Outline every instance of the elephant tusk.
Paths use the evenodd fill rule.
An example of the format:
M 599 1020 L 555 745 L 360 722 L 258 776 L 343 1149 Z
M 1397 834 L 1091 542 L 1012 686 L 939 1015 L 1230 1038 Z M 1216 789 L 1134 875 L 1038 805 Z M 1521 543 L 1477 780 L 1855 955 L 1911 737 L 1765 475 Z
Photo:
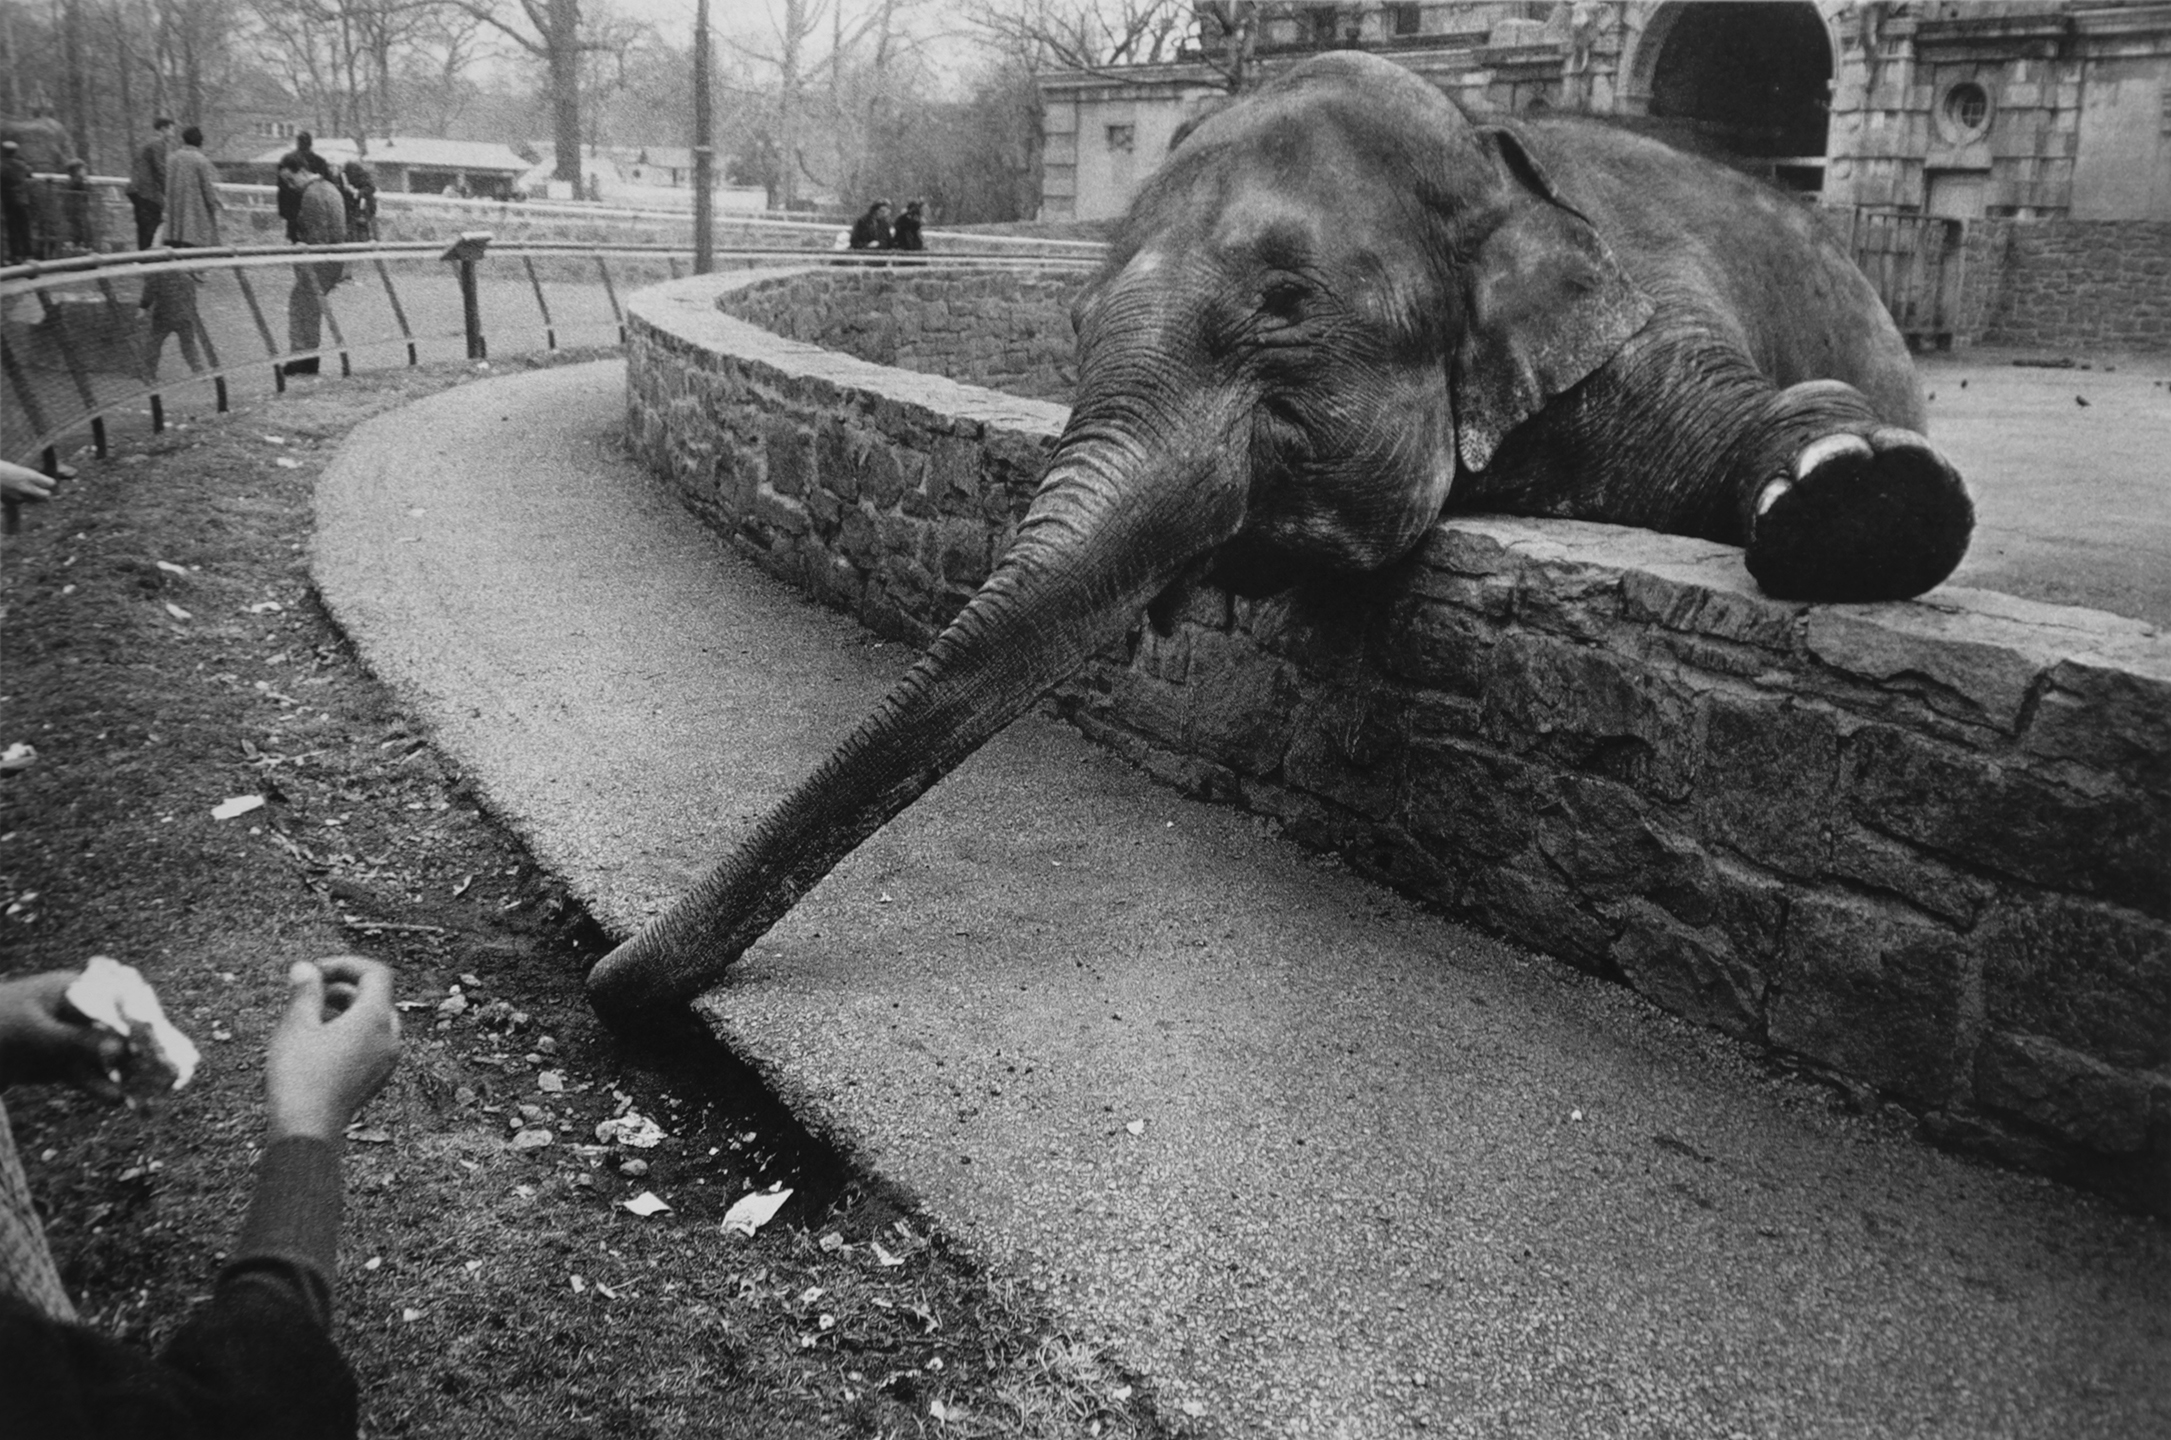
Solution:
M 1755 504 L 1755 514 L 1760 517 L 1771 509 L 1792 487 L 1792 481 L 1783 478 L 1771 481 L 1760 493 Z
M 1852 456 L 1865 460 L 1873 458 L 1874 452 L 1869 442 L 1860 436 L 1848 432 L 1821 437 L 1809 443 L 1797 455 L 1794 468 L 1794 479 L 1804 480 L 1821 467 L 1844 456 Z M 1758 513 L 1767 508 L 1766 502 L 1760 499 Z

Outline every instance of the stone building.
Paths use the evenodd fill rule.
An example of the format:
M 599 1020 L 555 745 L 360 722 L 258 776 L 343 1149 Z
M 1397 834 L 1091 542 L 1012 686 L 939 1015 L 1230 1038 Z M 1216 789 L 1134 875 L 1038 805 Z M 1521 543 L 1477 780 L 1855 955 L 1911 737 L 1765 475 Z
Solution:
M 1933 344 L 1979 338 L 2171 348 L 2171 2 L 2155 0 L 2011 0 L 2007 3 L 1884 3 L 1880 0 L 1629 0 L 1526 4 L 1523 3 L 1262 4 L 1246 67 L 1250 79 L 1327 48 L 1372 49 L 1416 70 L 1474 114 L 1560 110 L 1599 114 L 1745 168 L 1828 208 L 1908 331 Z M 1053 221 L 1117 216 L 1182 124 L 1224 101 L 1234 52 L 1208 25 L 1174 62 L 1051 75 L 1041 83 L 1046 142 L 1041 217 Z M 2079 301 L 2071 342 L 2031 325 L 2008 335 L 1999 329 L 2006 311 L 2048 315 Z M 2013 258 L 2043 262 L 2032 278 Z

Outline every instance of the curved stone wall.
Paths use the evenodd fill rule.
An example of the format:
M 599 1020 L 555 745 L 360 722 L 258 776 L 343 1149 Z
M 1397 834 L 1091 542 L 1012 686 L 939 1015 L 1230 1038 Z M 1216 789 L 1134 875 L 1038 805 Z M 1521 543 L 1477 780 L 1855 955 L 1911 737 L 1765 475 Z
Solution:
M 874 363 L 937 375 L 1030 398 L 1067 402 L 1075 384 L 1074 341 L 1068 310 L 1083 277 L 1052 278 L 1009 271 L 918 273 L 901 269 L 814 271 L 773 278 L 726 293 L 719 301 L 725 312 L 782 336 L 841 351 Z
M 1366 872 L 1574 965 L 1618 978 L 1674 1012 L 1790 1055 L 1870 1098 L 1905 1104 L 1935 1139 L 2063 1176 L 2171 1216 L 2171 639 L 2136 621 L 1957 589 L 1904 606 L 1814 607 L 1763 598 L 1728 546 L 1571 521 L 1443 520 L 1415 557 L 1371 581 L 1253 602 L 1196 589 L 1165 637 L 1147 630 L 1067 684 L 1054 702 L 1083 729 L 1184 790 L 1249 807 Z M 1066 413 L 1059 407 L 882 366 L 773 335 L 716 309 L 727 276 L 643 291 L 629 307 L 629 438 L 710 524 L 768 567 L 889 634 L 924 640 L 952 614 L 1006 543 Z

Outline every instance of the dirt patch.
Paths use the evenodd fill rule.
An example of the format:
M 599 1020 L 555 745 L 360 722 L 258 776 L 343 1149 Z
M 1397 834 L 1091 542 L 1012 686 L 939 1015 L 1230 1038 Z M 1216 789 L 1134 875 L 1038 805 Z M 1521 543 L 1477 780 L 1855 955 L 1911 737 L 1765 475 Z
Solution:
M 340 438 L 358 421 L 471 376 L 451 366 L 314 383 L 230 416 L 190 415 L 83 468 L 0 552 L 0 744 L 34 744 L 36 762 L 0 785 L 0 918 L 8 975 L 77 964 L 99 952 L 139 965 L 208 1054 L 199 1081 L 155 1116 L 111 1111 L 69 1094 L 18 1091 L 9 1106 L 65 1279 L 94 1326 L 155 1346 L 200 1299 L 241 1217 L 260 1133 L 260 1058 L 292 959 L 357 950 L 395 965 L 410 1039 L 399 1076 L 350 1133 L 337 1336 L 365 1386 L 365 1432 L 375 1436 L 1154 1435 L 1164 1433 L 1141 1387 L 948 1245 L 911 1207 L 810 1138 L 746 1071 L 694 1030 L 668 1050 L 629 1057 L 590 1017 L 578 983 L 602 937 L 428 746 L 316 605 L 305 568 L 313 481 Z M 753 1240 L 724 1234 L 720 1217 L 738 1197 L 780 1183 L 795 1195 Z M 666 1138 L 649 1149 L 598 1136 L 598 1125 L 628 1115 L 653 1119 Z M 667 1198 L 671 1211 L 640 1219 L 622 1204 L 646 1191 Z M 266 803 L 226 821 L 212 807 L 247 795 Z

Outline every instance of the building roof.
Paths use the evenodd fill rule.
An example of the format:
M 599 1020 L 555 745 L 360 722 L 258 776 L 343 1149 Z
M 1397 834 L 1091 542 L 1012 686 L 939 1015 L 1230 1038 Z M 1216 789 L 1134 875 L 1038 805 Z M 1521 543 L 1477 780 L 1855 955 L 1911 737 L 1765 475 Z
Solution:
M 494 142 L 462 141 L 423 137 L 394 137 L 370 138 L 367 156 L 360 156 L 352 140 L 323 135 L 314 140 L 313 149 L 335 165 L 354 158 L 362 158 L 365 164 L 385 165 L 517 175 L 530 170 L 530 164 L 508 146 Z M 290 140 L 251 158 L 250 164 L 272 166 L 294 147 Z

